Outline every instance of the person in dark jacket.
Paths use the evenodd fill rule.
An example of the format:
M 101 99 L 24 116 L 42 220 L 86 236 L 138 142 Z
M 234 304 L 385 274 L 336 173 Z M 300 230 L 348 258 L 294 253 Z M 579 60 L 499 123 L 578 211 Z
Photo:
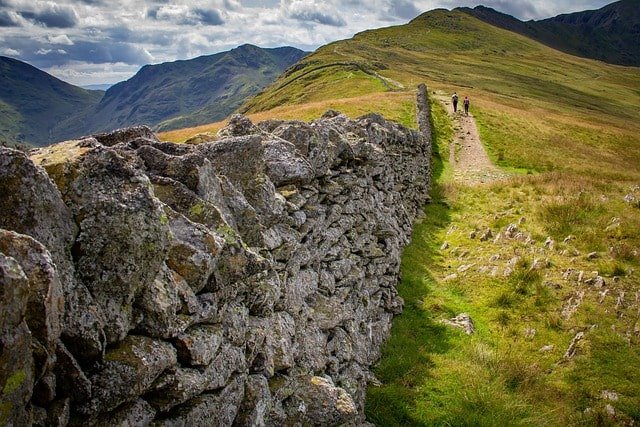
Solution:
M 456 92 L 454 92 L 452 96 L 453 109 L 454 113 L 457 112 L 458 96 Z
M 467 115 L 468 117 L 469 107 L 470 101 L 468 96 L 465 96 L 464 101 L 463 100 L 464 105 L 465 115 Z

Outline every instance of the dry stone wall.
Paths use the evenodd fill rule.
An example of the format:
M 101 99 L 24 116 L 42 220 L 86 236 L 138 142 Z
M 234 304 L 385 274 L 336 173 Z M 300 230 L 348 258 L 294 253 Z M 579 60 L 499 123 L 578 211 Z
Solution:
M 371 114 L 354 121 L 332 111 L 313 123 L 269 121 L 255 125 L 242 116 L 234 117 L 215 142 L 192 145 L 160 142 L 147 128 L 133 128 L 50 146 L 27 154 L 2 147 L 0 154 L 0 328 L 2 333 L 0 351 L 0 422 L 11 425 L 72 425 L 121 426 L 334 425 L 363 423 L 365 389 L 394 315 L 402 311 L 403 300 L 396 294 L 401 250 L 410 238 L 412 223 L 426 201 L 430 182 L 431 138 Z

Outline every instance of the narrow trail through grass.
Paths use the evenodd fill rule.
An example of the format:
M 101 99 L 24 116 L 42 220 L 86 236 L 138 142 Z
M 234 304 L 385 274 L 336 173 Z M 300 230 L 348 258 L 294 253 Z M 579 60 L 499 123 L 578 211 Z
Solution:
M 625 179 L 617 181 L 566 171 L 518 176 L 499 171 L 500 178 L 491 182 L 481 174 L 464 174 L 455 142 L 463 126 L 446 110 L 447 104 L 432 102 L 435 153 L 432 203 L 425 207 L 425 219 L 415 226 L 412 243 L 403 252 L 399 293 L 405 300 L 405 312 L 396 318 L 376 374 L 382 385 L 368 389 L 367 418 L 378 426 L 504 426 L 631 425 L 640 421 L 640 299 L 640 281 L 638 277 L 640 240 L 640 208 L 623 200 L 629 193 L 640 200 L 640 188 Z M 442 322 L 467 312 L 474 322 L 475 334 L 469 335 Z
M 490 183 L 499 180 L 504 180 L 512 175 L 501 170 L 492 163 L 481 141 L 472 110 L 466 115 L 462 110 L 462 95 L 459 103 L 460 107 L 454 113 L 452 102 L 448 95 L 438 93 L 435 98 L 443 105 L 453 125 L 453 138 L 449 145 L 449 155 L 448 162 L 452 165 L 454 173 L 454 182 L 461 184 L 472 185 Z

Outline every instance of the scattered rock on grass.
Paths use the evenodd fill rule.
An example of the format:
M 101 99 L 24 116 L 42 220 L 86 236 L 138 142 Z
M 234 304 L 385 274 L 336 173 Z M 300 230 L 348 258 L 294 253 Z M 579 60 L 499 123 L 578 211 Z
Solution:
M 564 355 L 564 359 L 570 359 L 576 354 L 577 350 L 578 343 L 584 338 L 584 332 L 578 332 L 574 337 L 571 342 Z
M 464 313 L 459 314 L 459 315 L 448 320 L 443 320 L 442 322 L 447 325 L 458 328 L 463 329 L 466 334 L 469 335 L 473 334 L 475 331 L 474 323 L 468 313 Z
M 618 401 L 619 397 L 617 393 L 615 391 L 603 390 L 601 393 L 601 398 L 605 400 L 614 401 Z
M 487 241 L 494 236 L 492 232 L 491 229 L 488 229 L 481 235 L 480 240 L 481 241 Z

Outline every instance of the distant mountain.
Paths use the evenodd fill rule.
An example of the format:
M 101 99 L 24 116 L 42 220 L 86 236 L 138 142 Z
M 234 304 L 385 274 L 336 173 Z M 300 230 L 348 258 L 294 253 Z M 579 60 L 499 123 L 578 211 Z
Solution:
M 93 108 L 100 100 L 105 92 L 98 91 L 90 91 L 66 83 L 28 64 L 15 59 L 0 56 L 0 141 L 12 144 L 45 145 L 64 138 L 68 135 L 61 129 L 56 129 L 57 123 L 80 111 Z
M 621 0 L 599 9 L 560 15 L 549 19 L 523 22 L 511 16 L 483 6 L 472 8 L 458 8 L 462 11 L 495 26 L 526 36 L 558 50 L 578 56 L 595 59 L 614 64 L 632 66 L 640 66 L 640 0 Z
M 109 89 L 109 88 L 113 86 L 113 84 L 94 84 L 92 85 L 88 85 L 80 86 L 83 88 L 89 90 L 96 90 L 105 91 Z
M 98 105 L 80 116 L 72 118 L 60 124 L 76 135 L 113 129 L 136 124 L 145 124 L 160 130 L 188 127 L 223 119 L 250 97 L 272 82 L 286 69 L 305 56 L 306 52 L 290 47 L 265 49 L 250 45 L 244 45 L 229 51 L 193 59 L 144 66 L 133 78 L 110 87 Z

